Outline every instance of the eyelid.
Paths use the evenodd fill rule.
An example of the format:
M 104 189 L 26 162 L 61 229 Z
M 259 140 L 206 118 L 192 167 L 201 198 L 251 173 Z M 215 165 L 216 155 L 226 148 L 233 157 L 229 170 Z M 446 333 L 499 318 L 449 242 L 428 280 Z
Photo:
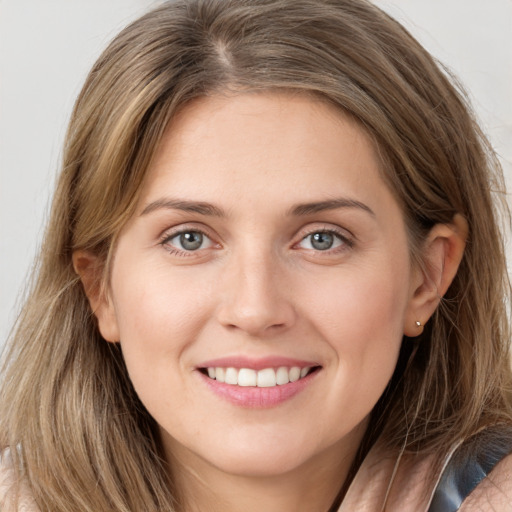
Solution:
M 167 251 L 180 255 L 187 256 L 196 256 L 206 250 L 213 248 L 221 248 L 222 244 L 217 241 L 219 238 L 216 233 L 212 234 L 212 230 L 201 223 L 182 223 L 164 230 L 158 238 L 158 244 L 165 247 Z M 300 249 L 299 244 L 308 237 L 316 233 L 328 233 L 332 234 L 342 242 L 340 245 L 323 251 L 315 249 L 304 249 L 317 253 L 323 253 L 325 256 L 348 249 L 352 248 L 356 241 L 356 237 L 347 229 L 336 225 L 324 223 L 319 223 L 311 225 L 310 224 L 300 230 L 297 236 L 299 239 L 292 244 L 292 248 Z M 208 238 L 211 243 L 208 247 L 192 250 L 181 249 L 173 245 L 169 244 L 170 240 L 186 232 L 194 232 L 201 233 L 204 237 Z
M 185 223 L 169 228 L 162 232 L 158 239 L 158 244 L 164 247 L 168 252 L 172 252 L 174 254 L 188 256 L 193 256 L 205 250 L 213 248 L 218 248 L 222 245 L 216 241 L 217 237 L 211 234 L 211 230 L 204 226 L 193 223 Z M 188 232 L 196 232 L 201 234 L 208 239 L 212 243 L 207 247 L 192 251 L 179 248 L 169 243 L 171 239 Z
M 209 238 L 213 239 L 218 237 L 209 227 L 199 222 L 181 222 L 173 226 L 167 227 L 163 230 L 162 230 L 158 236 L 159 243 L 166 239 L 172 238 L 172 237 L 185 232 L 197 232 L 201 233 Z
M 356 237 L 351 232 L 344 228 L 338 226 L 326 224 L 312 226 L 308 226 L 305 230 L 301 230 L 299 240 L 292 245 L 296 247 L 309 236 L 318 233 L 327 233 L 332 234 L 342 241 L 342 246 L 341 250 L 353 247 L 356 241 Z M 327 255 L 341 249 L 338 245 L 337 247 L 323 251 L 320 250 L 310 249 L 309 250 Z

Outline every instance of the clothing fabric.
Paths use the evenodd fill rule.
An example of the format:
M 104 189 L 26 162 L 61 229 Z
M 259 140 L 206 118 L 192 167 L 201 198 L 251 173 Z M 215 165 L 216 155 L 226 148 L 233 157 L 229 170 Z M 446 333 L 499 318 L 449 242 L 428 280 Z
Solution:
M 437 479 L 433 477 L 436 461 L 433 456 L 424 456 L 404 455 L 397 465 L 396 454 L 383 451 L 378 442 L 369 452 L 350 487 L 338 512 L 457 512 L 465 500 L 503 458 L 512 453 L 512 427 L 507 425 L 498 425 L 485 429 L 468 439 L 455 444 L 445 458 Z
M 19 489 L 20 497 L 16 510 L 14 507 L 15 497 L 13 490 L 16 479 L 16 472 L 13 466 L 12 458 L 10 452 L 7 450 L 1 454 L 0 461 L 0 512 L 40 512 L 31 495 L 29 490 L 23 481 Z
M 428 512 L 456 512 L 461 506 L 465 499 L 504 457 L 512 453 L 512 428 L 502 425 L 486 429 L 472 437 L 458 447 L 448 463 L 434 492 Z

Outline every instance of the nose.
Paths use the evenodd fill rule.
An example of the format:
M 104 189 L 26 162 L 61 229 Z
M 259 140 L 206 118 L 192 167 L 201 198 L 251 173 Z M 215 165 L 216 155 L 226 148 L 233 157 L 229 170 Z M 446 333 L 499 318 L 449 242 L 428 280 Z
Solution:
M 226 267 L 222 281 L 219 285 L 221 299 L 217 313 L 218 321 L 226 328 L 237 329 L 253 336 L 264 337 L 287 329 L 292 326 L 296 318 L 296 313 L 291 298 L 286 276 L 287 272 L 282 269 L 277 260 L 270 252 L 265 254 L 247 251 L 243 254 L 233 255 Z

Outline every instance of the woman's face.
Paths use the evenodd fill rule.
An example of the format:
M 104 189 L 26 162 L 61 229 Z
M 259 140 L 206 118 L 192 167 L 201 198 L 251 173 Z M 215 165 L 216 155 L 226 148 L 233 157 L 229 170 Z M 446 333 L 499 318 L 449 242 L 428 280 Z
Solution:
M 108 301 L 99 317 L 101 333 L 111 341 L 120 340 L 129 374 L 139 397 L 159 425 L 165 450 L 185 464 L 201 464 L 230 474 L 277 475 L 305 466 L 326 457 L 352 455 L 364 430 L 368 416 L 393 373 L 406 323 L 413 321 L 410 305 L 420 276 L 411 266 L 403 217 L 398 205 L 381 177 L 377 153 L 362 128 L 326 103 L 305 96 L 267 93 L 205 98 L 188 105 L 167 130 L 148 174 L 138 212 L 122 232 L 114 257 Z

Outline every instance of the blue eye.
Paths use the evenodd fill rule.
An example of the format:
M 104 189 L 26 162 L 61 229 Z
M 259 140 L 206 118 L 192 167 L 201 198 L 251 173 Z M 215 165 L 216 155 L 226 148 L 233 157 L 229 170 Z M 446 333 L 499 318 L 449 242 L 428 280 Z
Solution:
M 327 251 L 338 247 L 342 245 L 348 243 L 341 236 L 331 231 L 319 231 L 310 234 L 303 238 L 299 245 L 303 248 L 308 249 L 319 251 Z
M 203 233 L 199 231 L 190 230 L 178 233 L 166 238 L 163 243 L 163 244 L 182 251 L 191 252 L 210 247 L 213 245 L 211 240 Z

